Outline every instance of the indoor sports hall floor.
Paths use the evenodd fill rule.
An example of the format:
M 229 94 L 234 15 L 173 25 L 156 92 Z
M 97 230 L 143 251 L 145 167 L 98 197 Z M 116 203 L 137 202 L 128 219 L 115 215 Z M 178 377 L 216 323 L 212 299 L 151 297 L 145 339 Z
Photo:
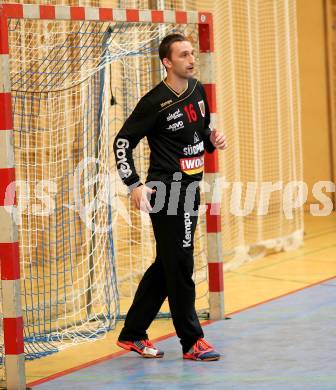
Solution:
M 335 353 L 336 331 L 336 213 L 328 217 L 305 216 L 305 245 L 296 251 L 275 254 L 253 262 L 225 275 L 226 313 L 230 319 L 204 323 L 205 336 L 224 355 L 220 361 L 206 363 L 181 360 L 181 350 L 170 320 L 163 319 L 155 322 L 148 333 L 166 353 L 165 358 L 160 360 L 146 360 L 133 353 L 124 353 L 114 343 L 121 325 L 104 339 L 93 343 L 87 343 L 27 364 L 27 380 L 30 386 L 40 389 L 151 389 L 193 389 L 198 387 L 216 389 L 234 389 L 311 390 L 336 389 L 336 357 Z

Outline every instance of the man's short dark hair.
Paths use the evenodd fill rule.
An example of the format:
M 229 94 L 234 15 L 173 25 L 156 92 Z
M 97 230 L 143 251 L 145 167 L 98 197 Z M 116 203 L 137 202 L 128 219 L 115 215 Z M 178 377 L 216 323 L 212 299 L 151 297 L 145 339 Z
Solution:
M 172 33 L 174 34 L 170 34 L 165 37 L 164 37 L 159 46 L 159 56 L 161 61 L 165 58 L 169 58 L 170 60 L 171 50 L 171 46 L 174 42 L 178 42 L 189 41 L 187 37 L 180 33 Z

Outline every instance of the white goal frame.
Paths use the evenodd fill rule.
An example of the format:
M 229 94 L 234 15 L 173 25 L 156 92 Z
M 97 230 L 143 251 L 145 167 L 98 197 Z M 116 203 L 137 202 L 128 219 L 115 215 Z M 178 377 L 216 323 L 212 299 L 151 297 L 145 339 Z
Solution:
M 13 144 L 13 121 L 9 55 L 10 49 L 8 38 L 8 19 L 39 19 L 43 20 L 113 22 L 145 23 L 190 24 L 198 25 L 201 81 L 205 88 L 211 114 L 211 127 L 215 128 L 216 116 L 216 83 L 213 25 L 212 13 L 193 11 L 119 9 L 103 8 L 21 4 L 1 4 L 0 9 L 0 166 L 0 218 L 1 222 L 0 237 L 0 251 L 2 294 L 4 345 L 6 380 L 6 389 L 17 390 L 26 389 L 24 354 L 23 323 L 21 302 L 20 279 L 20 260 L 17 227 L 12 215 L 6 211 L 5 207 L 15 205 L 15 196 L 9 196 L 14 200 L 12 204 L 6 204 L 5 199 L 6 190 L 12 188 L 11 183 L 15 182 L 15 166 Z M 206 214 L 208 276 L 209 285 L 210 319 L 224 319 L 224 302 L 223 267 L 220 204 L 220 199 L 216 200 L 214 192 L 214 184 L 219 175 L 218 155 L 216 150 L 213 154 L 205 154 L 205 181 L 211 185 L 205 196 L 207 208 Z

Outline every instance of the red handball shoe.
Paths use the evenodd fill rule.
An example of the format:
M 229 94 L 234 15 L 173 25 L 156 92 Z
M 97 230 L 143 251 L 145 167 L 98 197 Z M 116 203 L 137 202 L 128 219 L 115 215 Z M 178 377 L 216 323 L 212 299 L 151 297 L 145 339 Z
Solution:
M 216 351 L 214 349 L 204 338 L 199 338 L 196 342 L 191 348 L 188 352 L 183 354 L 183 359 L 187 359 L 201 361 L 212 361 L 219 360 L 220 358 L 220 354 Z
M 130 341 L 125 341 L 119 340 L 117 341 L 117 345 L 124 349 L 136 352 L 145 358 L 161 358 L 164 356 L 164 352 L 158 349 L 147 339 L 148 340 Z

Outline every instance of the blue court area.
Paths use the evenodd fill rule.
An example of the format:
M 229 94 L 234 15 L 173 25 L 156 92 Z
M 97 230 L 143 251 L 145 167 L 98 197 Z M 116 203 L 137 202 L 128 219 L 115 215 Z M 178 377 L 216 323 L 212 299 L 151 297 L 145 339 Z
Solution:
M 336 390 L 336 279 L 242 312 L 232 316 L 230 320 L 219 321 L 204 327 L 205 336 L 223 355 L 221 360 L 216 362 L 195 362 L 182 360 L 180 347 L 176 337 L 170 338 L 157 344 L 165 351 L 165 358 L 160 360 L 144 359 L 133 353 L 129 353 L 119 357 L 87 368 L 43 384 L 35 388 L 52 390 L 71 389 L 116 389 L 120 390 L 135 389 L 193 389 L 202 388 L 206 389 L 269 390 Z

